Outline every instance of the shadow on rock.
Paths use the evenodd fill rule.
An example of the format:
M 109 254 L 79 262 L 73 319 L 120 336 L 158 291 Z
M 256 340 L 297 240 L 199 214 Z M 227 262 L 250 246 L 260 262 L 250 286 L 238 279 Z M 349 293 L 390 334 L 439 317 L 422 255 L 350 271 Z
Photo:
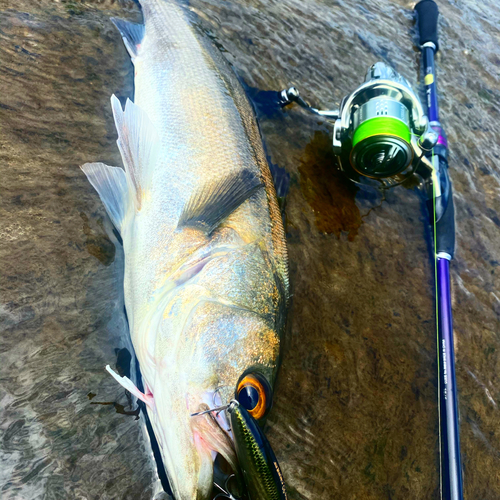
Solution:
M 359 188 L 346 178 L 340 170 L 332 149 L 331 138 L 323 132 L 316 131 L 312 139 L 306 147 L 299 166 L 301 191 L 314 212 L 316 225 L 319 231 L 330 234 L 334 234 L 338 237 L 345 232 L 349 241 L 353 241 L 362 223 L 361 215 L 354 199 Z

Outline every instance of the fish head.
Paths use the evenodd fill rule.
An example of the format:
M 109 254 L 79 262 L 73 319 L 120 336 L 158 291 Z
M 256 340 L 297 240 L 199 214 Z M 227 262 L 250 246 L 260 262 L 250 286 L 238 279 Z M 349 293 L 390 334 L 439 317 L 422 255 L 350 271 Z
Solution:
M 274 380 L 279 352 L 279 337 L 271 323 L 260 315 L 244 309 L 207 299 L 197 301 L 196 305 L 190 307 L 187 315 L 171 311 L 164 317 L 155 347 L 155 367 L 144 377 L 154 399 L 154 406 L 148 409 L 156 437 L 158 441 L 167 475 L 176 500 L 208 499 L 213 487 L 214 460 L 218 453 L 223 456 L 233 470 L 237 471 L 237 460 L 228 419 L 224 412 L 209 412 L 202 415 L 192 415 L 202 411 L 226 405 L 233 399 L 240 382 L 255 373 L 270 389 Z M 178 319 L 180 314 L 182 327 L 173 325 L 172 318 Z

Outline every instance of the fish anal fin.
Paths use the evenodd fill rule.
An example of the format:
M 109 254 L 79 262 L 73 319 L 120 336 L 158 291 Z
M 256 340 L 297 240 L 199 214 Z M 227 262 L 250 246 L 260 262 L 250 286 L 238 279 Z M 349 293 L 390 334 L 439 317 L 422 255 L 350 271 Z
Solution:
M 119 137 L 117 143 L 120 150 L 126 173 L 134 190 L 136 208 L 140 211 L 144 192 L 148 187 L 148 183 L 155 166 L 160 146 L 159 136 L 155 128 L 145 112 L 138 105 L 127 99 L 124 111 L 117 97 L 113 94 L 111 101 L 114 118 Z
M 131 380 L 127 377 L 122 377 L 115 372 L 109 365 L 106 365 L 106 369 L 120 385 L 130 392 L 133 395 L 143 402 L 152 410 L 154 409 L 154 397 L 150 394 L 145 394 L 139 390 Z
M 132 61 L 137 57 L 140 45 L 144 36 L 145 28 L 143 24 L 137 24 L 117 18 L 111 18 L 111 20 L 120 33 Z
M 198 191 L 194 193 L 184 208 L 178 223 L 178 227 L 193 227 L 210 234 L 220 225 L 222 221 L 226 218 L 254 193 L 263 186 L 262 182 L 249 170 L 243 170 L 220 180 L 209 185 L 204 186 Z
M 128 188 L 125 171 L 122 168 L 109 166 L 103 163 L 87 163 L 80 167 L 87 177 L 89 181 L 98 193 L 106 209 L 108 214 L 114 225 L 120 232 L 122 228 L 122 223 L 127 210 L 128 198 Z

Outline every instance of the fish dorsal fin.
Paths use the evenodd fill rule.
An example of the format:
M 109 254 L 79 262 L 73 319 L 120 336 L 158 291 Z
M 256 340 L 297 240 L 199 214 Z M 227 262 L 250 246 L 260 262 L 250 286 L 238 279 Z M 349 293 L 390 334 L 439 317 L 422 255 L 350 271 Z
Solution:
M 111 18 L 111 20 L 120 33 L 132 61 L 137 57 L 139 48 L 144 37 L 145 29 L 144 25 L 134 23 L 117 18 Z
M 89 181 L 98 193 L 106 209 L 108 214 L 116 228 L 121 232 L 122 223 L 126 213 L 128 204 L 128 186 L 125 172 L 122 168 L 109 166 L 103 163 L 86 163 L 81 168 L 86 175 Z
M 148 183 L 155 166 L 160 146 L 159 137 L 153 125 L 144 111 L 138 106 L 128 99 L 124 111 L 117 97 L 113 95 L 111 99 L 113 113 L 118 134 L 117 144 L 120 150 L 126 173 L 129 178 L 131 186 L 134 191 L 136 209 L 140 210 L 145 188 L 148 189 Z
M 249 170 L 243 170 L 220 180 L 210 185 L 203 186 L 200 190 L 194 193 L 184 208 L 178 223 L 178 227 L 193 227 L 204 231 L 208 234 L 212 233 L 220 224 L 220 223 L 234 211 L 258 189 L 263 186 L 262 182 Z

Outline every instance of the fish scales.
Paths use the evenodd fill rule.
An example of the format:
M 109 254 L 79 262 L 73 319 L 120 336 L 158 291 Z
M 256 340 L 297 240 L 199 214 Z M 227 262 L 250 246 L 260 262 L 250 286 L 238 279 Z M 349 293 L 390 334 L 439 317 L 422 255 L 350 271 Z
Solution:
M 201 186 L 208 186 L 235 171 L 250 169 L 262 178 L 266 185 L 267 204 L 260 199 L 254 205 L 255 218 L 249 223 L 242 219 L 239 233 L 251 241 L 258 235 L 268 240 L 265 246 L 270 249 L 277 273 L 287 288 L 286 249 L 281 221 L 281 215 L 276 201 L 271 177 L 252 110 L 234 74 L 216 50 L 196 33 L 196 28 L 186 22 L 186 14 L 175 4 L 158 1 L 145 3 L 146 33 L 136 62 L 135 101 L 149 116 L 162 137 L 163 158 L 153 177 L 152 189 L 163 202 L 157 213 L 162 222 L 154 220 L 158 244 L 152 241 L 153 248 L 165 248 L 165 244 L 175 245 L 173 233 L 182 210 L 194 191 Z M 172 255 L 170 267 L 165 261 L 165 272 L 177 264 L 179 257 Z M 186 246 L 182 240 L 182 249 L 176 249 L 181 254 Z M 150 248 L 144 248 L 144 254 L 150 255 Z M 145 294 L 149 296 L 151 292 L 144 287 Z M 140 251 L 137 259 L 143 258 Z
M 279 346 L 289 294 L 287 256 L 281 213 L 253 111 L 231 67 L 192 21 L 190 13 L 174 2 L 159 0 L 142 0 L 145 28 L 142 40 L 133 39 L 143 30 L 117 22 L 135 66 L 135 102 L 126 104 L 124 112 L 115 97 L 112 101 L 126 173 L 101 164 L 87 164 L 82 167 L 99 194 L 122 235 L 125 257 L 124 291 L 131 336 L 144 380 L 145 394 L 127 386 L 148 405 L 148 411 L 174 493 L 177 499 L 207 498 L 212 486 L 213 452 L 224 454 L 230 463 L 234 462 L 224 429 L 228 426 L 222 413 L 219 417 L 220 429 L 203 417 L 190 417 L 204 405 L 213 406 L 215 399 L 224 404 L 232 398 L 239 378 L 250 370 L 259 370 L 273 385 L 278 362 Z

